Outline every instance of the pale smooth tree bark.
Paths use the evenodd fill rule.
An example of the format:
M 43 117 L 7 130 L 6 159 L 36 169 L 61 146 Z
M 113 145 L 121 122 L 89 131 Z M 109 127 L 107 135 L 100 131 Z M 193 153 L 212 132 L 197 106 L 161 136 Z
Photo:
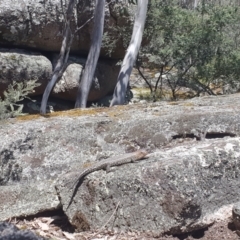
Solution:
M 137 55 L 139 51 L 142 39 L 145 24 L 146 20 L 148 1 L 149 0 L 137 0 L 137 10 L 131 40 L 122 64 L 120 72 L 118 76 L 118 81 L 114 91 L 113 98 L 111 102 L 110 106 L 119 105 L 121 105 L 125 103 L 125 97 L 130 76 L 131 72 L 132 72 L 133 66 L 137 58 Z
M 94 23 L 92 36 L 91 45 L 86 63 L 84 68 L 79 87 L 76 101 L 75 106 L 75 108 L 85 108 L 87 103 L 87 100 L 94 76 L 95 71 L 99 56 L 102 42 L 103 31 L 104 27 L 105 9 L 105 0 L 96 0 L 96 5 L 94 13 Z
M 75 2 L 75 0 L 70 0 L 69 3 L 66 14 L 65 19 L 66 17 L 65 22 L 64 37 L 63 39 L 59 57 L 56 65 L 54 69 L 52 77 L 47 86 L 44 92 L 42 99 L 40 110 L 40 114 L 46 114 L 46 112 L 47 102 L 50 94 L 53 88 L 56 83 L 61 77 L 66 68 L 66 66 L 68 59 L 70 49 L 74 35 L 71 30 L 70 25 L 70 23 L 71 17 L 73 13 L 73 9 Z

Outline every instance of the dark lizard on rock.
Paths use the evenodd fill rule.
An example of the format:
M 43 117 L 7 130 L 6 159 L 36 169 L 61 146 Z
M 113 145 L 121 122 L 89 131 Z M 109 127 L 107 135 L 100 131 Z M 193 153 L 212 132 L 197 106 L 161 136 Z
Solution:
M 81 184 L 84 178 L 84 177 L 93 172 L 100 170 L 104 170 L 109 171 L 109 169 L 112 167 L 121 165 L 129 163 L 148 158 L 147 154 L 149 153 L 145 150 L 139 150 L 131 153 L 127 153 L 123 155 L 111 157 L 93 164 L 89 167 L 84 170 L 80 175 L 76 181 L 74 185 L 75 187 L 73 193 L 73 194 L 67 208 L 71 205 L 73 199 L 76 194 L 78 188 Z

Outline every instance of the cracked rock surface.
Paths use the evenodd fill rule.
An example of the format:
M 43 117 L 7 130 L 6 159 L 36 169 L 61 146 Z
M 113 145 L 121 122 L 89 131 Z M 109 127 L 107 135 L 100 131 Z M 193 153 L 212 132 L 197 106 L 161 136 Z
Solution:
M 0 127 L 0 164 L 0 221 L 13 217 L 33 215 L 44 211 L 62 208 L 69 219 L 78 231 L 98 229 L 105 224 L 107 229 L 131 230 L 150 233 L 155 236 L 164 233 L 172 234 L 186 232 L 206 227 L 219 220 L 226 220 L 231 217 L 233 204 L 239 201 L 240 193 L 239 169 L 240 163 L 239 112 L 240 94 L 225 96 L 197 98 L 185 101 L 139 104 L 109 108 L 100 108 L 51 113 L 47 118 L 36 115 L 28 116 L 1 122 Z M 149 158 L 138 162 L 115 167 L 108 173 L 101 170 L 90 174 L 83 180 L 71 205 L 67 207 L 73 190 L 74 182 L 84 168 L 102 159 L 134 151 L 140 148 L 145 148 L 149 153 Z
M 28 48 L 35 49 L 38 51 L 58 52 L 61 46 L 64 24 L 64 15 L 69 1 L 50 0 L 46 1 L 38 0 L 8 0 L 4 1 L 0 1 L 0 29 L 1 33 L 0 38 L 0 44 L 3 46 L 17 46 L 21 48 Z M 128 14 L 125 15 L 121 14 L 121 6 L 126 6 L 127 3 L 118 0 L 119 3 L 107 5 L 106 10 L 105 24 L 106 28 L 115 39 L 119 39 L 116 47 L 111 54 L 113 58 L 123 58 L 125 50 L 123 46 L 123 40 L 119 37 L 119 33 L 116 29 L 127 24 L 128 26 L 131 25 L 132 19 L 131 11 L 134 6 L 128 4 L 126 9 L 130 9 Z M 71 27 L 74 31 L 86 23 L 92 17 L 94 8 L 95 0 L 80 0 L 77 4 L 76 10 L 71 22 Z M 71 51 L 85 54 L 88 52 L 91 40 L 90 38 L 92 30 L 92 20 L 90 23 L 80 31 L 76 31 L 75 37 L 72 42 Z M 109 49 L 105 49 L 101 54 L 105 56 Z

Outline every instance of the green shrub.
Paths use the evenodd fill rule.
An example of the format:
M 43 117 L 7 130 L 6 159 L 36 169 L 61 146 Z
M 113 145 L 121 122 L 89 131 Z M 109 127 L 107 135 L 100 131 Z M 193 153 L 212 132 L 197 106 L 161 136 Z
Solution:
M 202 93 L 215 94 L 212 90 L 211 86 L 217 84 L 230 89 L 229 93 L 236 92 L 240 85 L 239 65 L 240 57 L 240 9 L 239 5 L 225 3 L 221 4 L 217 1 L 207 1 L 203 0 L 199 1 L 196 8 L 191 8 L 183 7 L 179 0 L 153 0 L 150 2 L 145 32 L 145 38 L 149 38 L 149 43 L 141 49 L 138 57 L 137 66 L 138 70 L 143 71 L 141 75 L 147 83 L 152 93 L 157 92 L 157 88 L 161 88 L 162 85 L 169 87 L 174 98 L 181 87 L 186 87 L 192 89 L 198 96 Z M 159 73 L 158 79 L 154 80 L 143 74 L 144 69 L 153 69 Z
M 23 104 L 18 103 L 26 98 L 31 99 L 27 96 L 31 93 L 34 92 L 34 88 L 38 87 L 40 84 L 35 82 L 38 80 L 27 80 L 29 81 L 18 82 L 14 82 L 8 86 L 8 90 L 4 91 L 4 96 L 2 100 L 0 97 L 0 119 L 4 119 L 12 117 L 15 117 L 22 114 Z

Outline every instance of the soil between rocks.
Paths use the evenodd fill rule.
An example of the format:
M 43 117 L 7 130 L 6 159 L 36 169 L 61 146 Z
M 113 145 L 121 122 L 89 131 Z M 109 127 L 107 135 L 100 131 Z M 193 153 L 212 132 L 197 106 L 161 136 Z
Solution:
M 229 222 L 223 222 L 217 222 L 213 225 L 207 228 L 207 229 L 195 231 L 195 232 L 188 234 L 179 235 L 175 237 L 171 236 L 163 238 L 158 238 L 161 240 L 194 240 L 198 239 L 203 240 L 239 240 L 240 238 L 237 234 L 234 226 L 233 223 Z
M 87 240 L 117 240 L 152 240 L 156 239 L 161 240 L 194 240 L 198 239 L 203 240 L 238 240 L 240 239 L 232 222 L 226 221 L 217 222 L 211 226 L 205 229 L 199 230 L 193 232 L 175 236 L 167 235 L 159 237 L 155 237 L 149 236 L 143 233 L 135 232 L 120 233 L 108 232 L 104 230 L 100 230 L 96 232 L 88 232 L 74 233 L 74 230 L 68 221 L 64 214 L 59 214 L 52 216 L 40 216 L 24 219 L 17 219 L 11 220 L 11 223 L 15 224 L 19 229 L 30 230 L 39 235 L 47 239 L 52 239 Z

